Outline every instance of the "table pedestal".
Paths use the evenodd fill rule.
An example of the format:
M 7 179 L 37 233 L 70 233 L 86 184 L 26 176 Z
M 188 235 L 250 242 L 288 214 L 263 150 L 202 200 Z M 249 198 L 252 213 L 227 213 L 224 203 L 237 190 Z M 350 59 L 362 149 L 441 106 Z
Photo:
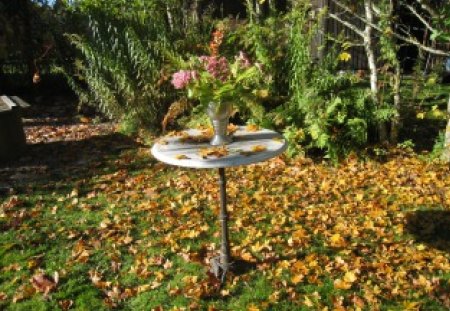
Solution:
M 227 204 L 226 187 L 226 183 L 225 168 L 219 168 L 219 177 L 220 199 L 220 211 L 219 220 L 221 224 L 221 240 L 220 255 L 217 257 L 211 259 L 211 271 L 216 277 L 220 279 L 222 286 L 226 279 L 227 272 L 228 272 L 232 264 L 231 261 L 229 240 L 228 219 Z
M 210 144 L 204 142 L 204 131 L 196 129 L 189 129 L 184 131 L 182 135 L 168 135 L 158 140 L 154 145 L 151 150 L 156 159 L 166 163 L 183 167 L 218 169 L 219 175 L 220 199 L 220 214 L 219 219 L 221 226 L 221 243 L 219 256 L 211 259 L 211 272 L 224 284 L 228 272 L 232 269 L 235 274 L 242 273 L 249 265 L 241 260 L 236 259 L 234 263 L 231 262 L 229 239 L 225 168 L 230 167 L 251 164 L 267 160 L 276 156 L 283 152 L 287 147 L 285 139 L 279 134 L 273 131 L 266 129 L 248 130 L 243 126 L 239 126 L 234 134 L 234 139 L 227 147 L 228 153 L 221 157 L 210 156 L 205 158 L 201 151 L 206 148 L 211 148 Z M 199 136 L 200 139 L 191 139 Z

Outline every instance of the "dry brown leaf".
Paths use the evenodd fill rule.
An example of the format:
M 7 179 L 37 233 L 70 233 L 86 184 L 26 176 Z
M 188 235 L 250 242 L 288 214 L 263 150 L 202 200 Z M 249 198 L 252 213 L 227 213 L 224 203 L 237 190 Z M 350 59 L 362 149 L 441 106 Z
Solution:
M 0 302 L 2 301 L 6 301 L 8 297 L 6 293 L 2 292 L 0 292 Z
M 267 147 L 263 145 L 255 145 L 251 147 L 250 151 L 255 153 L 260 152 L 266 151 L 267 149 Z
M 74 303 L 73 300 L 65 299 L 67 300 L 64 300 L 58 301 L 58 304 L 63 311 L 67 311 L 68 310 L 72 307 Z
M 17 289 L 12 299 L 13 303 L 15 303 L 28 298 L 32 296 L 36 293 L 36 289 L 32 286 L 29 284 L 23 284 Z
M 56 288 L 56 283 L 54 280 L 50 280 L 46 275 L 42 273 L 38 273 L 33 276 L 30 280 L 30 281 L 32 285 L 35 289 L 36 291 L 44 294 L 44 296 L 48 296 L 49 293 Z
M 80 117 L 80 122 L 83 123 L 89 123 L 92 121 L 88 118 L 83 116 L 84 117 Z
M 199 155 L 203 158 L 205 159 L 209 157 L 214 157 L 219 158 L 224 157 L 228 155 L 228 150 L 226 146 L 221 146 L 217 147 L 213 147 L 201 148 L 199 151 Z

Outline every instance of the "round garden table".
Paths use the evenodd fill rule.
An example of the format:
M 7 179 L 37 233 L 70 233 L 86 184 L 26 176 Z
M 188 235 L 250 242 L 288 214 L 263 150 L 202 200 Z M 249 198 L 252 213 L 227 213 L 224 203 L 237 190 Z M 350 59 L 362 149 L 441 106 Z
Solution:
M 219 175 L 220 203 L 221 241 L 220 256 L 211 259 L 211 270 L 223 285 L 227 274 L 232 264 L 230 254 L 226 186 L 225 168 L 235 166 L 246 165 L 267 160 L 280 154 L 286 149 L 287 145 L 285 139 L 279 134 L 273 131 L 266 129 L 259 129 L 251 127 L 236 127 L 233 136 L 233 142 L 224 146 L 211 146 L 209 142 L 211 134 L 206 131 L 194 129 L 190 129 L 180 133 L 172 134 L 159 138 L 157 142 L 152 146 L 151 152 L 156 159 L 165 163 L 182 167 L 218 169 Z

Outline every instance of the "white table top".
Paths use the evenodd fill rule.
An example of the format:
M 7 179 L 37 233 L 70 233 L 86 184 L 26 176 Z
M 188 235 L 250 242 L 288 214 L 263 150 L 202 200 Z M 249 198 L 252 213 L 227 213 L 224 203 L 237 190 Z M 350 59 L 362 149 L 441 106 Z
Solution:
M 233 134 L 233 142 L 223 147 L 214 147 L 209 144 L 209 138 L 202 130 L 191 129 L 184 131 L 180 136 L 168 135 L 161 138 L 153 145 L 151 152 L 155 158 L 162 162 L 178 166 L 196 168 L 219 168 L 250 164 L 266 160 L 276 156 L 283 152 L 287 146 L 285 139 L 279 134 L 273 131 L 266 129 L 262 129 L 249 131 L 244 127 L 238 127 L 237 131 Z

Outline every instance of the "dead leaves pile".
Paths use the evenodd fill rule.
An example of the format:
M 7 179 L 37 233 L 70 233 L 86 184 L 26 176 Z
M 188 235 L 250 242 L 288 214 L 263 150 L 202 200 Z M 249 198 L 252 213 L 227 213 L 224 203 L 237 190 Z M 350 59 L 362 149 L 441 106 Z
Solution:
M 216 279 L 207 273 L 209 260 L 218 250 L 218 188 L 216 172 L 204 170 L 185 170 L 158 164 L 132 175 L 125 167 L 134 161 L 134 157 L 124 157 L 113 163 L 122 170 L 102 175 L 94 181 L 83 180 L 80 185 L 92 183 L 91 192 L 76 191 L 76 196 L 66 195 L 67 206 L 98 215 L 99 220 L 91 229 L 61 228 L 59 233 L 70 241 L 71 253 L 64 267 L 69 270 L 75 265 L 86 265 L 91 285 L 101 291 L 106 306 L 119 308 L 126 302 L 146 292 L 163 289 L 169 301 L 178 295 L 188 299 L 190 309 L 202 308 L 210 302 L 223 306 L 227 303 L 224 297 L 239 299 L 243 284 L 250 284 L 255 278 L 263 277 L 273 290 L 266 298 L 254 301 L 247 306 L 247 310 L 259 310 L 287 303 L 298 308 L 348 310 L 377 310 L 385 307 L 387 302 L 408 310 L 425 309 L 432 303 L 444 309 L 450 307 L 448 272 L 450 268 L 450 241 L 448 237 L 448 221 L 450 210 L 450 168 L 440 165 L 426 163 L 412 156 L 400 154 L 386 163 L 350 159 L 337 167 L 314 163 L 310 159 L 286 160 L 279 158 L 267 162 L 227 170 L 230 218 L 231 249 L 232 257 L 255 267 L 242 274 L 230 275 L 227 286 L 221 290 Z M 15 295 L 0 291 L 0 301 L 18 302 L 38 293 L 46 297 L 58 290 L 61 282 L 39 273 L 18 287 Z M 8 222 L 7 230 L 25 230 L 26 220 L 43 216 L 23 207 L 24 198 L 12 197 L 1 205 L 0 216 Z M 201 275 L 190 274 L 184 264 L 205 266 Z M 107 201 L 100 206 L 89 202 L 100 195 Z M 98 253 L 109 263 L 98 270 Z M 72 300 L 58 302 L 67 309 L 73 306 Z M 424 219 L 410 217 L 423 212 Z M 125 280 L 132 276 L 136 278 L 133 284 Z M 429 221 L 438 214 L 440 220 Z M 181 282 L 173 281 L 180 274 Z
M 54 142 L 63 140 L 66 141 L 79 141 L 91 137 L 113 132 L 114 128 L 114 125 L 110 123 L 97 124 L 99 125 L 89 124 L 58 125 L 34 126 L 26 126 L 25 129 L 27 142 L 33 144 Z

